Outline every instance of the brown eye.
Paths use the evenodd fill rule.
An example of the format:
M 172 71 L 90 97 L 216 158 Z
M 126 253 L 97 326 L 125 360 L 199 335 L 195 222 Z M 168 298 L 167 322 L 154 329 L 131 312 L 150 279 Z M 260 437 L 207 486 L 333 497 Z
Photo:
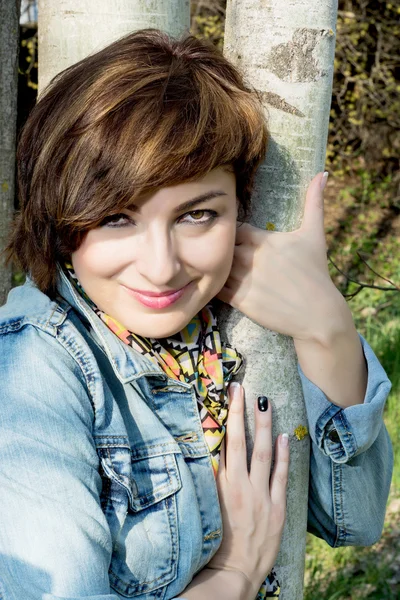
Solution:
M 201 220 L 201 219 L 204 215 L 205 211 L 203 210 L 197 210 L 199 211 L 194 211 L 190 213 L 189 213 L 191 217 L 195 220 Z
M 218 215 L 216 211 L 210 210 L 198 210 L 192 211 L 187 213 L 180 218 L 180 222 L 190 224 L 195 224 L 197 225 L 210 223 L 216 219 Z

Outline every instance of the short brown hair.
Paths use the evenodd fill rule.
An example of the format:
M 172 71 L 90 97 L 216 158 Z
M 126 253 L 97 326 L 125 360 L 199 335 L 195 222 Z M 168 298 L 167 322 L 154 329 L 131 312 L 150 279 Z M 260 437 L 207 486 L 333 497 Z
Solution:
M 201 177 L 217 166 L 228 165 L 235 171 L 237 197 L 244 208 L 248 207 L 256 169 L 265 156 L 268 134 L 262 107 L 258 94 L 245 85 L 241 74 L 212 43 L 189 34 L 175 39 L 156 29 L 143 29 L 128 35 L 68 68 L 54 78 L 32 111 L 20 137 L 17 154 L 18 187 L 20 206 L 6 250 L 7 261 L 15 260 L 43 292 L 51 296 L 55 294 L 57 262 L 64 262 L 79 246 L 86 231 L 97 226 L 107 216 L 131 205 L 139 195 Z

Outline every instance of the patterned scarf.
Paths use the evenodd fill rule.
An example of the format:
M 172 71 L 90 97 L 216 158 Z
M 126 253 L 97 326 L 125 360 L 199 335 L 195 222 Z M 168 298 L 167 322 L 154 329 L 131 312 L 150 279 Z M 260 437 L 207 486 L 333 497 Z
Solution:
M 205 440 L 210 452 L 214 475 L 217 476 L 221 446 L 225 435 L 228 411 L 227 384 L 239 370 L 243 361 L 242 356 L 232 347 L 221 342 L 217 321 L 212 304 L 206 306 L 192 318 L 188 325 L 173 337 L 160 339 L 144 338 L 131 332 L 116 320 L 99 309 L 88 296 L 79 282 L 71 264 L 66 262 L 65 267 L 68 278 L 80 295 L 103 322 L 125 343 L 160 366 L 169 378 L 192 384 L 195 390 L 196 397 Z M 279 598 L 280 587 L 273 569 L 259 592 L 256 600 L 263 600 L 267 598 Z

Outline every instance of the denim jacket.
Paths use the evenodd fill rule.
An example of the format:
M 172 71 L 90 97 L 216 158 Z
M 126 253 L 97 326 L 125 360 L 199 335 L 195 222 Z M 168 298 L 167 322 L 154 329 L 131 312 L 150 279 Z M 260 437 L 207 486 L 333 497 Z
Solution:
M 10 292 L 7 304 L 0 309 L 0 594 L 1 600 L 111 600 L 134 598 L 138 600 L 168 600 L 177 597 L 218 550 L 222 534 L 221 512 L 209 452 L 204 439 L 195 396 L 190 385 L 167 378 L 160 367 L 122 343 L 84 303 L 61 272 L 58 285 L 61 298 L 52 301 L 30 281 Z M 325 539 L 331 546 L 373 544 L 381 535 L 392 470 L 392 449 L 381 415 L 391 384 L 367 342 L 360 336 L 368 368 L 368 385 L 364 404 L 342 409 L 330 403 L 322 392 L 299 370 L 307 408 L 311 443 L 311 478 L 309 500 L 309 530 Z

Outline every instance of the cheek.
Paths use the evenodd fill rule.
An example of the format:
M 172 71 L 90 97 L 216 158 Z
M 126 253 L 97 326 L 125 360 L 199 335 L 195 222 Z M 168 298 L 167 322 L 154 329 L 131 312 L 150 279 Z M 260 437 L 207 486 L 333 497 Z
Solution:
M 233 226 L 216 228 L 206 236 L 197 240 L 191 240 L 187 247 L 186 255 L 190 264 L 206 275 L 224 277 L 226 279 L 229 274 L 232 264 L 236 233 L 236 224 Z
M 78 250 L 72 254 L 72 259 L 73 265 L 79 279 L 83 276 L 104 277 L 110 277 L 120 270 L 123 265 L 123 257 L 127 255 L 123 247 L 124 243 L 120 240 L 107 240 L 101 239 L 96 229 L 88 233 Z

